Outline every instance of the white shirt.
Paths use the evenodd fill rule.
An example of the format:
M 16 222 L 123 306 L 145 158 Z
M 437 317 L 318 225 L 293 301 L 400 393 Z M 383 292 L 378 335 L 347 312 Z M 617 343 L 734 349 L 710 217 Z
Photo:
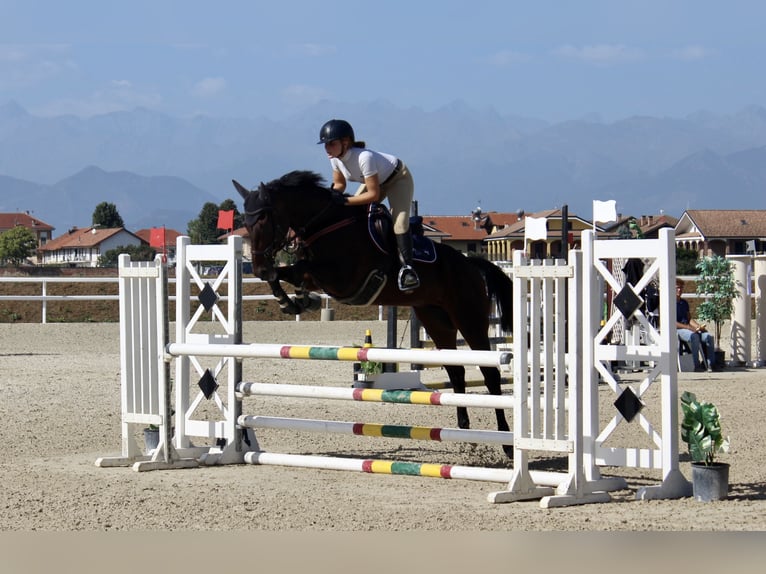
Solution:
M 352 147 L 340 158 L 331 158 L 330 162 L 333 170 L 341 172 L 347 181 L 364 183 L 365 178 L 377 174 L 381 184 L 386 181 L 394 170 L 398 161 L 396 157 L 392 155 L 364 148 Z

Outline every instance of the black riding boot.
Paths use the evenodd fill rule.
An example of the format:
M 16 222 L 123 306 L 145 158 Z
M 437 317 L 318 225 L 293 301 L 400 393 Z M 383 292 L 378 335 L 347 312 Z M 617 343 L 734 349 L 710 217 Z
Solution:
M 403 234 L 396 234 L 396 240 L 402 265 L 398 275 L 398 286 L 401 291 L 409 291 L 417 288 L 420 284 L 419 278 L 412 267 L 412 236 L 408 233 Z

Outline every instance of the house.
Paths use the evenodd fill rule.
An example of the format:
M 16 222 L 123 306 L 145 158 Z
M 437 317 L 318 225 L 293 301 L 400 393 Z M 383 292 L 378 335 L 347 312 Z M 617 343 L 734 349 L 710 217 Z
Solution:
M 27 212 L 22 213 L 0 213 L 0 234 L 21 225 L 31 230 L 36 236 L 38 248 L 44 246 L 52 237 L 54 227 L 32 216 Z
M 763 253 L 766 242 L 766 210 L 686 210 L 675 226 L 675 235 L 676 247 L 698 252 L 700 257 L 715 255 L 723 256 L 736 254 Z
M 441 216 L 425 215 L 421 217 L 425 235 L 435 241 L 447 244 L 465 254 L 472 253 L 485 253 L 486 247 L 483 241 L 489 233 L 513 224 L 519 219 L 516 213 L 483 212 L 479 208 L 470 215 L 462 216 Z
M 219 242 L 225 243 L 230 236 L 238 236 L 242 237 L 243 260 L 252 261 L 252 247 L 249 235 L 246 227 L 240 227 L 219 237 Z
M 165 228 L 161 228 L 164 229 L 165 237 L 164 253 L 167 261 L 171 263 L 175 261 L 177 238 L 183 234 L 173 229 Z M 147 244 L 151 245 L 152 228 L 145 228 L 135 232 L 135 235 Z M 164 251 L 160 248 L 156 247 L 158 253 L 162 253 Z
M 111 228 L 89 227 L 80 229 L 74 228 L 62 235 L 50 240 L 39 249 L 39 257 L 41 265 L 68 265 L 72 267 L 97 267 L 99 257 L 108 251 L 117 247 L 134 245 L 139 246 L 147 243 L 136 235 L 123 228 Z
M 554 209 L 523 215 L 516 223 L 492 233 L 483 240 L 490 260 L 495 261 L 511 261 L 515 250 L 525 250 L 528 224 L 530 219 L 545 220 L 545 239 L 538 239 L 531 241 L 527 250 L 531 257 L 541 259 L 558 256 L 563 253 L 562 244 L 563 217 L 561 209 Z M 582 230 L 595 229 L 592 223 L 573 214 L 567 213 L 568 229 L 566 239 L 568 249 L 579 248 Z M 616 237 L 616 233 L 606 231 L 603 227 L 597 226 L 595 228 L 600 237 Z
M 634 238 L 657 239 L 659 236 L 659 230 L 663 228 L 674 228 L 679 219 L 662 213 L 658 215 L 642 215 L 639 217 L 618 215 L 618 221 L 602 225 L 606 233 L 614 233 L 621 238 Z

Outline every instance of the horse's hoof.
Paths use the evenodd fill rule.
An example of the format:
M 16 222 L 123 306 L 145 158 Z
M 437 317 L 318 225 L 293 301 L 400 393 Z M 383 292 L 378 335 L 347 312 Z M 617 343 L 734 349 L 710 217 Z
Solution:
M 503 445 L 502 447 L 504 452 L 509 459 L 513 461 L 514 455 L 514 449 L 513 445 Z

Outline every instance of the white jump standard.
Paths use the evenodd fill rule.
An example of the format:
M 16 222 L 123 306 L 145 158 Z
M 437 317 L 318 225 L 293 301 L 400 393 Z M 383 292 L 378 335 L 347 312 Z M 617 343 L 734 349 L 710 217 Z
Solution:
M 168 341 L 167 281 L 161 261 L 139 265 L 120 257 L 122 425 L 123 456 L 98 459 L 98 466 L 132 465 L 136 471 L 218 464 L 264 464 L 462 479 L 504 483 L 507 488 L 488 494 L 491 503 L 540 498 L 542 507 L 609 501 L 611 491 L 628 487 L 623 477 L 601 477 L 600 466 L 662 469 L 662 484 L 640 489 L 636 498 L 675 498 L 688 495 L 691 487 L 678 470 L 676 375 L 672 328 L 648 331 L 648 344 L 639 347 L 605 344 L 604 334 L 616 319 L 607 318 L 605 327 L 599 325 L 604 282 L 616 292 L 627 288 L 637 292 L 655 276 L 663 289 L 673 283 L 672 231 L 663 230 L 659 240 L 596 240 L 592 232 L 583 232 L 583 250 L 570 252 L 570 263 L 542 264 L 517 256 L 514 261 L 514 333 L 528 334 L 513 338 L 513 352 L 333 347 L 242 342 L 241 237 L 232 237 L 225 246 L 196 246 L 183 237 L 178 240 L 175 341 Z M 242 382 L 242 361 L 316 360 L 365 361 L 435 365 L 473 365 L 513 369 L 513 395 L 460 394 L 432 391 L 405 391 L 249 382 Z M 437 464 L 264 452 L 255 431 L 266 428 L 405 439 L 514 445 L 513 469 L 490 469 Z M 311 400 L 377 401 L 431 407 L 455 406 L 510 410 L 513 414 L 513 432 L 278 417 L 266 413 L 242 414 L 243 398 L 250 396 L 290 397 Z M 632 396 L 646 401 L 654 378 L 661 379 L 661 421 L 655 424 L 639 411 L 616 415 L 602 431 L 599 412 L 599 377 L 604 378 L 619 400 Z M 602 261 L 616 254 L 655 259 L 638 286 L 620 285 L 610 278 Z M 615 381 L 603 364 L 613 359 L 651 360 L 654 366 L 636 389 Z M 655 445 L 655 449 L 604 446 L 615 428 L 635 417 Z M 568 455 L 567 472 L 542 472 L 528 469 L 531 450 Z M 148 458 L 139 452 L 132 437 L 137 425 L 159 425 L 161 436 L 159 447 Z M 212 261 L 226 261 L 221 274 L 211 282 L 198 276 L 197 265 Z M 647 321 L 638 307 L 623 311 L 643 324 Z M 169 386 L 171 361 L 175 365 L 173 394 Z M 192 289 L 199 304 L 191 313 Z M 210 443 L 199 447 L 192 439 Z

